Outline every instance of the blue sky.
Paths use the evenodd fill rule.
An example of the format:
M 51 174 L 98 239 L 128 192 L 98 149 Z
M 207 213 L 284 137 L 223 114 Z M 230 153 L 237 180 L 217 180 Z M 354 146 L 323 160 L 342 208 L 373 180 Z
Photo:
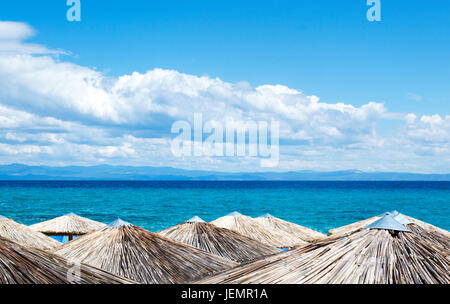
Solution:
M 67 7 L 64 0 L 46 1 L 3 1 L 0 5 L 0 20 L 26 23 L 37 32 L 29 36 L 26 43 L 36 43 L 51 50 L 60 49 L 71 54 L 56 56 L 55 61 L 68 62 L 100 72 L 104 77 L 116 78 L 136 72 L 143 74 L 156 68 L 176 71 L 182 74 L 217 78 L 226 83 L 247 82 L 253 89 L 263 85 L 281 85 L 297 90 L 306 96 L 315 95 L 325 104 L 343 103 L 359 108 L 372 102 L 384 104 L 384 112 L 374 125 L 368 123 L 384 141 L 390 136 L 397 138 L 409 133 L 408 143 L 396 143 L 401 146 L 418 145 L 411 148 L 418 158 L 411 160 L 413 164 L 403 164 L 399 156 L 384 159 L 363 159 L 359 162 L 333 162 L 337 153 L 353 153 L 356 142 L 366 145 L 355 139 L 327 146 L 332 151 L 313 160 L 297 163 L 295 169 L 313 168 L 319 163 L 328 160 L 330 169 L 398 170 L 403 171 L 450 171 L 447 156 L 435 155 L 438 150 L 442 153 L 448 144 L 446 115 L 450 115 L 450 87 L 448 83 L 450 76 L 450 2 L 444 0 L 431 3 L 426 1 L 382 0 L 382 22 L 368 22 L 366 18 L 366 1 L 128 1 L 82 0 L 82 21 L 70 23 L 65 18 Z M 75 119 L 80 113 L 68 113 L 64 117 L 42 112 L 36 103 L 32 105 L 37 116 L 50 116 L 67 121 L 90 125 L 92 119 Z M 23 111 L 30 106 L 17 97 L 5 94 L 8 107 Z M 22 158 L 20 152 L 16 158 L 6 157 L 3 162 L 52 162 L 52 157 Z M 412 112 L 423 125 L 408 125 L 405 132 L 405 122 L 400 118 Z M 311 151 L 327 149 L 316 146 L 323 141 L 314 134 L 308 137 L 315 139 Z M 420 121 L 421 117 L 432 117 L 438 114 L 442 122 L 426 120 Z M 136 127 L 127 126 L 129 132 L 136 134 Z M 94 160 L 77 160 L 90 165 Z M 57 160 L 57 164 L 66 164 L 68 160 Z M 36 58 L 46 54 L 30 54 Z M 391 145 L 392 153 L 399 151 Z M 290 152 L 292 160 L 297 158 Z M 116 158 L 108 162 L 119 162 Z M 146 164 L 145 159 L 137 163 Z
M 268 83 L 280 83 L 321 97 L 323 101 L 341 101 L 357 105 L 363 104 L 369 100 L 386 101 L 392 111 L 408 110 L 428 114 L 448 110 L 450 87 L 447 82 L 450 77 L 450 3 L 446 1 L 433 1 L 433 6 L 425 1 L 382 1 L 382 23 L 369 23 L 364 16 L 368 8 L 364 1 L 159 1 L 128 1 L 82 0 L 82 23 L 69 23 L 65 18 L 66 6 L 64 0 L 45 1 L 9 1 L 1 4 L 0 16 L 2 20 L 25 21 L 37 29 L 39 34 L 34 40 L 51 47 L 70 50 L 76 57 L 70 60 L 81 65 L 96 67 L 113 75 L 120 75 L 135 71 L 144 72 L 155 67 L 176 70 L 191 74 L 216 76 L 228 82 L 247 81 L 255 86 Z M 425 99 L 423 103 L 411 102 L 409 94 L 419 95 Z

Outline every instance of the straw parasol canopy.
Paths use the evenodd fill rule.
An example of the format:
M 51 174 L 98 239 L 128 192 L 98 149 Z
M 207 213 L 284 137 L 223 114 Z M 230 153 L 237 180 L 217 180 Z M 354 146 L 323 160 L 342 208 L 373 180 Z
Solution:
M 39 249 L 46 250 L 52 249 L 60 245 L 59 242 L 39 232 L 37 232 L 22 224 L 16 222 L 11 219 L 5 217 L 0 215 L 0 236 L 13 241 L 23 246 L 30 247 L 34 247 Z
M 372 223 L 377 220 L 381 219 L 384 215 L 389 214 L 394 216 L 394 218 L 403 224 L 407 225 L 414 224 L 419 226 L 431 233 L 435 233 L 440 234 L 450 239 L 450 232 L 438 227 L 432 225 L 411 217 L 403 214 L 397 211 L 390 211 L 377 216 L 375 216 L 365 220 L 337 228 L 329 230 L 329 233 L 333 236 L 344 235 L 358 230 Z
M 302 241 L 311 242 L 316 241 L 322 239 L 326 237 L 326 235 L 306 227 L 300 226 L 300 225 L 277 218 L 269 214 L 265 214 L 265 215 L 255 218 L 256 221 L 265 226 L 276 231 L 281 231 L 286 232 Z
M 48 252 L 34 248 L 25 247 L 5 238 L 0 237 L 0 284 L 113 284 L 136 283 L 129 280 L 90 266 L 81 264 L 76 265 L 63 258 Z
M 284 231 L 271 229 L 261 224 L 253 218 L 243 215 L 237 212 L 234 212 L 226 216 L 216 219 L 210 223 L 215 225 L 215 226 L 232 230 L 240 234 L 258 241 L 264 244 L 281 248 L 289 248 L 301 245 L 306 245 L 307 243 Z
M 391 217 L 398 222 L 404 226 L 408 231 L 414 232 L 419 235 L 424 229 L 427 233 L 422 236 L 428 238 L 432 241 L 435 245 L 440 246 L 445 249 L 449 247 L 450 233 L 443 229 L 422 221 L 409 216 L 403 214 L 397 211 L 389 211 L 391 212 L 386 212 L 374 218 L 371 222 L 366 228 L 379 224 L 383 219 L 385 220 Z
M 120 275 L 141 283 L 150 284 L 177 284 L 199 279 L 215 272 L 230 268 L 238 264 L 234 262 L 187 245 L 176 242 L 128 223 L 119 219 L 101 230 L 83 236 L 58 248 L 55 253 L 72 260 L 98 267 L 115 274 Z
M 159 234 L 172 240 L 192 246 L 222 257 L 239 262 L 248 261 L 263 256 L 280 252 L 276 247 L 269 246 L 253 239 L 244 236 L 234 231 L 227 229 L 218 227 L 212 224 L 207 223 L 197 216 L 189 220 L 178 225 L 159 232 Z
M 406 224 L 407 227 L 411 229 L 411 226 L 413 230 L 415 225 L 416 225 L 427 231 L 432 234 L 444 236 L 446 238 L 450 238 L 450 232 L 446 230 L 424 222 L 409 216 L 404 216 L 412 223 Z M 410 225 L 413 224 L 415 224 L 414 225 Z
M 78 236 L 102 229 L 106 226 L 105 224 L 82 217 L 72 213 L 66 215 L 55 218 L 54 219 L 35 224 L 30 226 L 30 228 L 36 231 L 41 232 L 47 235 L 54 236 L 69 236 L 69 240 L 72 240 L 73 236 Z
M 416 230 L 404 231 L 404 225 L 401 231 L 395 230 L 390 219 L 376 224 L 377 228 L 363 228 L 342 236 L 333 236 L 301 248 L 260 259 L 198 281 L 203 284 L 225 283 L 246 284 L 395 284 L 450 284 L 449 238 L 446 249 L 435 241 L 430 232 L 417 225 L 413 226 Z

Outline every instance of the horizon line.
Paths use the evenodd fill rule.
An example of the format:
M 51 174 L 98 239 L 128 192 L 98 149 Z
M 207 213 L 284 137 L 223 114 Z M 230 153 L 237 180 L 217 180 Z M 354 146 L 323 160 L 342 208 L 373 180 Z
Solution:
M 226 174 L 262 174 L 273 173 L 277 174 L 290 173 L 327 173 L 348 172 L 368 174 L 375 174 L 379 173 L 392 174 L 404 174 L 427 175 L 450 175 L 450 172 L 444 173 L 428 173 L 405 171 L 366 171 L 358 169 L 344 169 L 328 171 L 323 171 L 316 169 L 309 169 L 289 171 L 215 171 L 207 169 L 188 169 L 168 166 L 142 165 L 120 165 L 104 164 L 82 165 L 48 165 L 44 164 L 40 165 L 31 165 L 20 163 L 11 163 L 7 164 L 0 164 L 0 167 L 7 166 L 12 166 L 16 165 L 28 167 L 38 167 L 61 168 L 75 167 L 84 168 L 89 168 L 105 166 L 112 167 L 146 168 L 157 168 L 161 169 L 165 168 L 186 171 L 193 171 L 208 172 Z

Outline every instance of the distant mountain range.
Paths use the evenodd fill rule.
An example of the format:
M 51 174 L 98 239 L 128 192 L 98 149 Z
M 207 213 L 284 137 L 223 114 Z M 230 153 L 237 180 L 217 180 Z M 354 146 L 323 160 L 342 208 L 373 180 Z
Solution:
M 115 180 L 128 180 L 132 181 L 141 180 L 145 181 L 156 180 L 244 180 L 261 181 L 265 180 L 280 181 L 376 181 L 450 181 L 450 174 L 425 174 L 390 172 L 364 172 L 356 170 L 326 172 L 310 171 L 274 172 L 252 172 L 230 173 L 207 171 L 186 170 L 167 167 L 147 167 L 113 166 L 105 165 L 85 167 L 79 166 L 54 167 L 46 166 L 30 166 L 19 164 L 12 164 L 10 165 L 0 165 L 0 180 Z

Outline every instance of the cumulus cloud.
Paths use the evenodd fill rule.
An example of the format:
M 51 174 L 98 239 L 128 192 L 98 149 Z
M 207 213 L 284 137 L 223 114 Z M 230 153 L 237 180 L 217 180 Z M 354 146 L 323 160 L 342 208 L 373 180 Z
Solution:
M 424 115 L 419 118 L 413 114 L 409 114 L 406 119 L 407 120 L 406 133 L 406 137 L 416 142 L 419 141 L 423 143 L 434 144 L 448 144 L 450 141 L 450 115 L 443 117 L 437 114 L 433 115 Z
M 288 138 L 300 137 L 327 142 L 355 141 L 360 136 L 372 133 L 378 119 L 386 111 L 383 104 L 372 102 L 360 107 L 339 103 L 333 104 L 321 103 L 317 96 L 307 96 L 300 92 L 280 85 L 274 86 L 268 85 L 252 88 L 224 82 L 219 79 L 184 74 L 173 70 L 154 69 L 144 74 L 136 73 L 113 79 L 91 69 L 68 63 L 61 63 L 48 56 L 37 57 L 29 55 L 9 55 L 0 57 L 0 98 L 11 106 L 22 109 L 28 109 L 42 116 L 52 116 L 58 119 L 79 121 L 84 124 L 134 126 L 157 128 L 163 129 L 167 133 L 174 120 L 192 120 L 195 113 L 203 113 L 205 120 L 223 121 L 228 120 L 244 121 L 249 120 L 257 121 L 275 119 L 281 122 L 283 134 Z
M 25 54 L 51 54 L 55 55 L 66 54 L 68 53 L 61 50 L 52 50 L 38 44 L 28 43 L 23 42 L 27 40 L 35 35 L 35 30 L 27 24 L 19 22 L 4 21 L 0 21 L 0 53 L 10 53 L 14 54 L 18 53 Z
M 32 28 L 28 25 L 24 23 L 18 22 L 4 21 L 0 21 L 0 40 L 24 40 L 34 36 L 35 32 L 33 28 Z
M 425 142 L 422 146 L 438 149 L 436 145 L 449 141 L 450 119 L 439 115 L 418 117 L 414 114 L 389 113 L 383 102 L 369 102 L 359 107 L 340 102 L 332 103 L 321 102 L 319 98 L 279 84 L 253 87 L 246 82 L 230 83 L 221 79 L 187 74 L 172 70 L 152 69 L 145 73 L 136 72 L 118 77 L 110 77 L 93 69 L 57 59 L 53 55 L 61 53 L 39 45 L 23 42 L 36 34 L 28 24 L 13 22 L 0 22 L 0 153 L 3 163 L 18 162 L 57 164 L 86 164 L 107 163 L 137 165 L 159 165 L 216 170 L 258 170 L 259 160 L 250 158 L 235 159 L 219 158 L 175 158 L 170 151 L 171 125 L 178 120 L 192 121 L 195 113 L 202 113 L 204 121 L 214 121 L 220 123 L 275 120 L 280 123 L 281 151 L 279 170 L 306 169 L 362 169 L 377 170 L 390 162 L 389 169 L 412 168 L 399 161 L 400 150 L 410 147 L 407 153 L 415 153 L 410 159 L 422 154 L 414 143 Z M 377 126 L 387 117 L 406 121 L 400 134 L 388 138 L 377 135 Z

